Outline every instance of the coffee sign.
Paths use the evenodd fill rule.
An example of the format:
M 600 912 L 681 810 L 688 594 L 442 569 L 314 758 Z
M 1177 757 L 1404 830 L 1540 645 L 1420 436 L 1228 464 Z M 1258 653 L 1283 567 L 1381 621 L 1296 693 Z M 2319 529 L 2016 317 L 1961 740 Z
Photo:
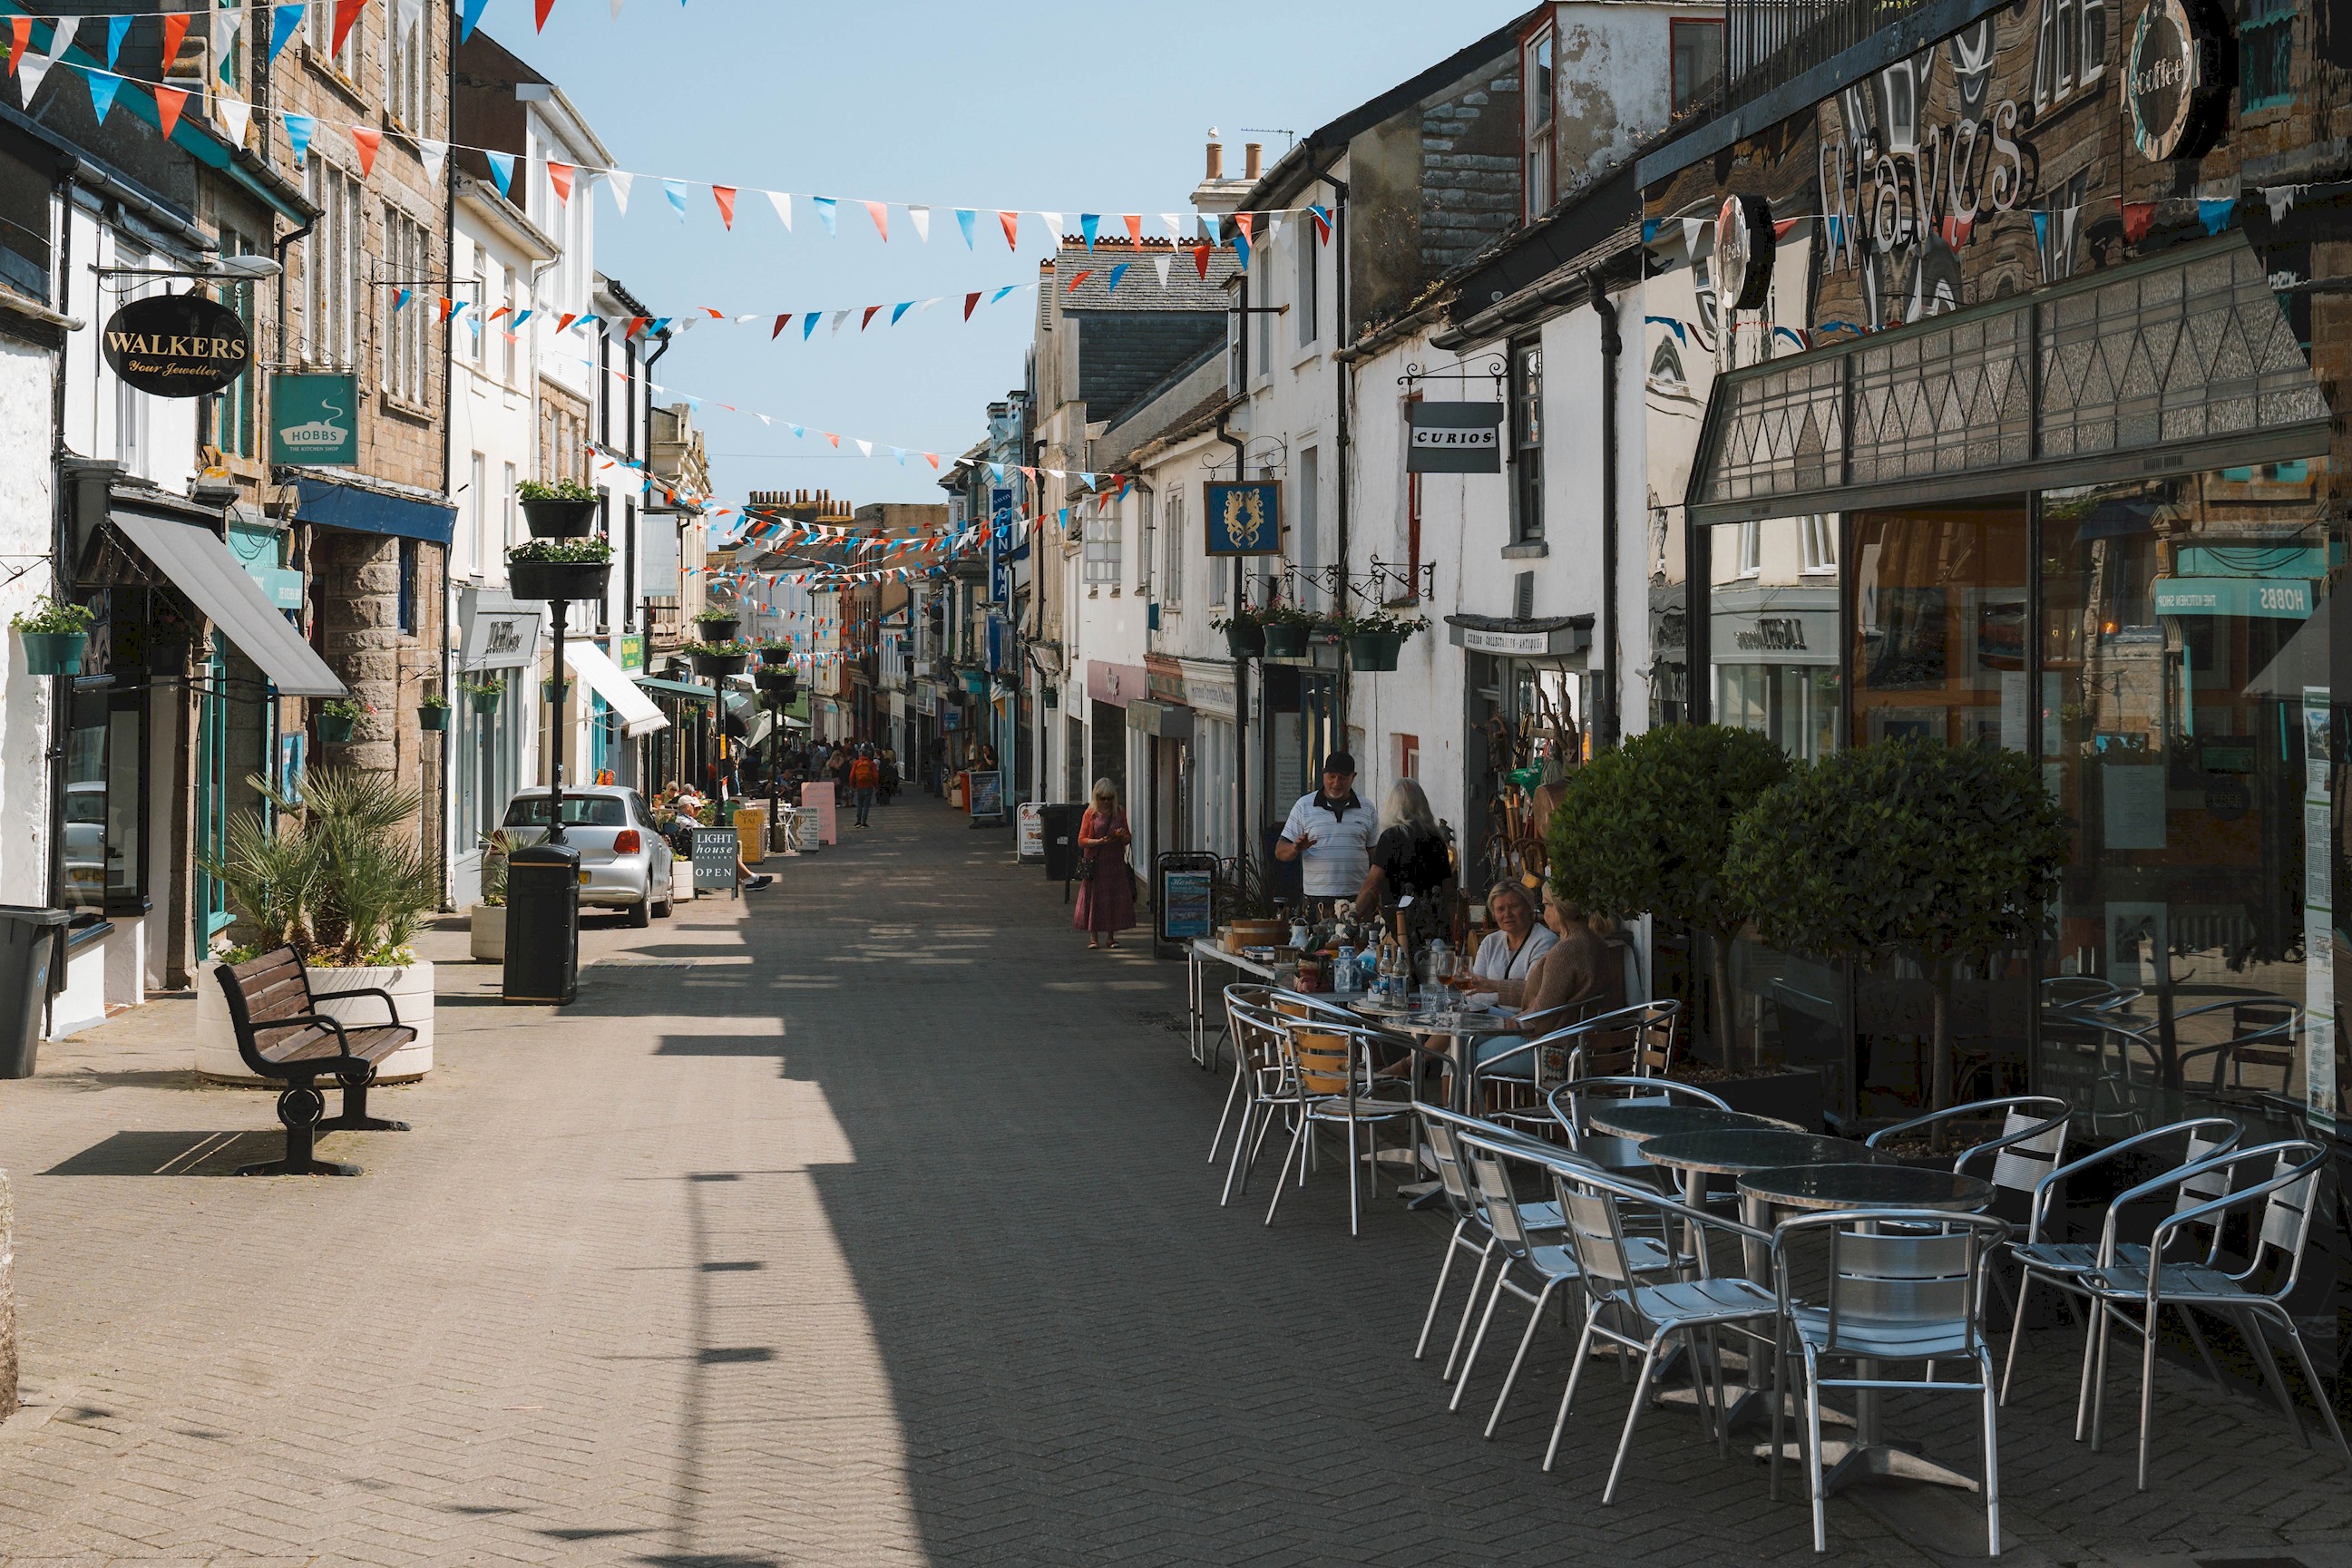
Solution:
M 1729 309 L 1756 309 L 1765 305 L 1770 287 L 1776 233 L 1767 206 L 1761 197 L 1727 196 L 1719 209 L 1716 225 L 1716 285 L 1719 298 Z
M 2223 31 L 2191 0 L 2150 0 L 2135 29 L 2127 57 L 2124 94 L 2134 143 L 2150 162 L 2198 157 L 2210 149 L 2222 127 L 2231 72 L 2222 68 Z
M 233 309 L 198 294 L 156 296 L 130 302 L 116 311 L 105 326 L 103 350 L 107 362 L 126 384 L 152 395 L 177 398 L 199 397 L 218 392 L 247 371 L 251 361 L 251 339 L 245 323 Z

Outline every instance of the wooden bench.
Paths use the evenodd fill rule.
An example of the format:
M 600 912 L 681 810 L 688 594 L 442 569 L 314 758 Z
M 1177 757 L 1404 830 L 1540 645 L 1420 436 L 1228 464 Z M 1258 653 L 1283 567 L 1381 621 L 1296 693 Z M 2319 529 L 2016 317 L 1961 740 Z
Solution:
M 314 1155 L 315 1138 L 320 1133 L 343 1130 L 408 1131 L 408 1124 L 369 1115 L 365 1098 L 381 1062 L 416 1038 L 418 1030 L 400 1023 L 391 994 L 375 987 L 320 995 L 310 990 L 309 971 L 293 947 L 286 947 L 215 972 L 226 996 L 241 1057 L 257 1076 L 284 1082 L 277 1113 L 287 1132 L 284 1159 L 240 1167 L 237 1175 L 360 1175 L 360 1166 L 319 1160 Z M 318 1011 L 320 1001 L 371 996 L 383 999 L 392 1021 L 384 1025 L 352 1025 Z M 330 1074 L 343 1087 L 342 1114 L 324 1120 L 325 1101 L 315 1082 Z

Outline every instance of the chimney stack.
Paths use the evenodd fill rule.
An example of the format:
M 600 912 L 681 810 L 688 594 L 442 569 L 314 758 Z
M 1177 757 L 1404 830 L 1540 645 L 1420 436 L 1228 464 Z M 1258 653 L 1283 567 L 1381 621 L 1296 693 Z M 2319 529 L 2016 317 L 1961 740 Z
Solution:
M 1223 149 L 1221 143 L 1211 140 L 1206 145 L 1206 164 L 1205 180 L 1211 182 L 1220 181 L 1223 178 Z
M 1251 141 L 1244 144 L 1244 179 L 1254 183 L 1262 177 L 1262 143 Z

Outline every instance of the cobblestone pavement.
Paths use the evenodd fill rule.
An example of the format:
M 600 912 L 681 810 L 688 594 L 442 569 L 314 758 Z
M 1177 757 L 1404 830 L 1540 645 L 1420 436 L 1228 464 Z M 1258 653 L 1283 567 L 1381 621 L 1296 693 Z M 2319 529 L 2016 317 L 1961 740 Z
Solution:
M 47 1054 L 37 1080 L 0 1087 L 0 1153 L 16 1183 L 27 1409 L 0 1430 L 0 1559 L 11 1563 L 1242 1564 L 1734 1563 L 1811 1559 L 1805 1509 L 1768 1500 L 1761 1469 L 1717 1458 L 1685 1411 L 1652 1414 L 1617 1507 L 1596 1506 L 1624 1396 L 1604 1371 L 1553 1476 L 1536 1468 L 1566 1358 L 1554 1333 L 1493 1443 L 1409 1354 L 1443 1232 L 1383 1196 L 1353 1241 L 1330 1162 L 1267 1229 L 1255 1203 L 1221 1209 L 1204 1153 L 1225 1084 L 1184 1058 L 1181 969 L 1136 952 L 1087 954 L 1051 886 L 1006 862 L 1008 842 L 917 798 L 743 903 L 701 900 L 647 932 L 592 928 L 581 1002 L 563 1011 L 499 1008 L 495 970 L 447 960 L 440 972 L 440 1064 L 427 1083 L 380 1096 L 415 1133 L 336 1136 L 326 1150 L 368 1166 L 359 1180 L 227 1180 L 270 1144 L 268 1097 L 190 1082 L 191 1003 L 167 1000 Z M 2071 1363 L 2059 1334 L 2035 1344 L 2030 1385 L 2002 1422 L 2007 1520 L 2024 1562 L 2177 1562 L 2352 1539 L 2352 1486 L 2269 1413 L 2167 1374 L 2158 1486 L 2133 1492 L 2128 1440 L 2095 1458 L 2068 1440 Z M 1832 1563 L 1927 1564 L 1981 1550 L 1972 1497 L 1874 1487 L 1834 1500 Z M 1891 1423 L 1965 1468 L 1977 1462 L 1966 1413 L 1897 1402 Z M 434 934 L 428 956 L 460 959 L 456 931 Z

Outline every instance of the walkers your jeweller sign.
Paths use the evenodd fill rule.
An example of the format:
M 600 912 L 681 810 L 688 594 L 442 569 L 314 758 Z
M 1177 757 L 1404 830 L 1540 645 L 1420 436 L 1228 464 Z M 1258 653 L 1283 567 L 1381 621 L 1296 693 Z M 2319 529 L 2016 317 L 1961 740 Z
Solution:
M 102 349 L 108 364 L 125 384 L 153 396 L 192 398 L 218 392 L 245 372 L 251 365 L 251 338 L 242 319 L 230 308 L 198 294 L 155 296 L 126 303 L 108 319 Z
M 2127 55 L 2124 97 L 2134 145 L 2151 162 L 2196 157 L 2210 150 L 2224 127 L 2229 90 L 2234 78 L 2228 26 L 2212 16 L 2203 0 L 2150 0 L 2135 27 Z
M 1282 552 L 1279 483 L 1271 479 L 1253 482 L 1209 482 L 1205 486 L 1206 553 L 1212 557 L 1276 555 Z
M 1407 466 L 1410 473 L 1500 473 L 1500 428 L 1505 410 L 1501 402 L 1415 402 L 1408 404 L 1410 433 Z
M 270 460 L 274 463 L 319 466 L 357 466 L 359 460 L 355 411 L 358 403 L 357 377 L 352 374 L 279 372 L 271 381 Z

